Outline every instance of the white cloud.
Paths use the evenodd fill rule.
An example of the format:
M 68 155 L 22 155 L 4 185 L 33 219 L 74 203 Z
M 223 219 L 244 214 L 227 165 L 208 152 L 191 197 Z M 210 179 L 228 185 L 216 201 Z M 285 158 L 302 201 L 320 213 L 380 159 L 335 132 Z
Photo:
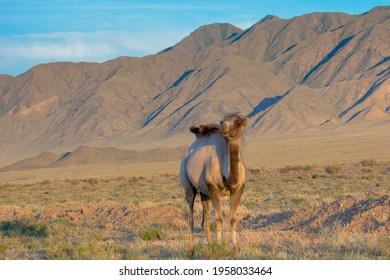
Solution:
M 182 35 L 175 36 L 173 33 L 168 37 L 164 35 L 149 34 L 109 31 L 99 31 L 90 33 L 74 32 L 60 32 L 40 34 L 31 34 L 12 36 L 7 38 L 3 37 L 0 40 L 0 56 L 5 56 L 9 58 L 44 59 L 64 59 L 68 60 L 89 59 L 95 59 L 99 60 L 99 56 L 104 59 L 108 56 L 123 55 L 131 55 L 150 54 L 158 51 L 177 42 Z
M 30 34 L 6 36 L 0 36 L 0 73 L 18 74 L 17 70 L 7 71 L 7 66 L 11 66 L 15 69 L 17 64 L 24 71 L 33 65 L 47 62 L 66 61 L 91 61 L 100 62 L 120 56 L 142 56 L 155 53 L 165 48 L 175 44 L 190 32 L 174 33 L 159 32 L 147 33 L 133 33 L 118 31 L 98 31 L 96 32 L 58 32 L 38 34 Z M 22 65 L 24 62 L 27 66 L 23 69 Z

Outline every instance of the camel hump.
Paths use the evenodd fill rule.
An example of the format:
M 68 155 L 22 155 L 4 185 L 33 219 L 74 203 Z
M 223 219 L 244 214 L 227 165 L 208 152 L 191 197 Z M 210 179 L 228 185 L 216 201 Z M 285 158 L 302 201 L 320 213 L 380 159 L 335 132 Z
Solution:
M 195 125 L 194 125 L 190 127 L 190 131 L 196 135 L 200 134 L 200 130 L 199 126 Z
M 190 131 L 199 137 L 202 136 L 208 136 L 211 134 L 215 133 L 219 133 L 220 129 L 220 127 L 218 124 L 212 123 L 210 124 L 206 124 L 194 125 L 190 127 Z
M 210 124 L 202 125 L 200 126 L 202 126 L 201 133 L 204 135 L 208 135 L 214 133 L 219 133 L 220 129 L 220 128 L 219 124 L 211 123 Z

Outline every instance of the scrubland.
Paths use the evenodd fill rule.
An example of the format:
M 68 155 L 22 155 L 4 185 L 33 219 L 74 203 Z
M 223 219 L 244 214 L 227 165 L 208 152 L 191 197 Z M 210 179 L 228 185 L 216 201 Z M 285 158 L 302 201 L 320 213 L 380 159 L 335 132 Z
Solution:
M 192 258 L 187 255 L 187 239 L 186 206 L 181 195 L 178 173 L 162 173 L 145 176 L 120 176 L 113 178 L 56 179 L 27 183 L 4 183 L 0 185 L 0 259 L 218 259 L 390 259 L 390 162 L 379 162 L 372 159 L 353 163 L 319 166 L 307 165 L 285 166 L 281 168 L 247 168 L 247 184 L 238 210 L 240 251 L 236 251 L 231 248 L 228 222 L 224 223 L 223 241 L 207 243 L 201 226 L 202 208 L 198 197 L 195 206 L 195 254 Z M 223 200 L 224 216 L 229 210 L 227 196 Z M 211 231 L 215 231 L 215 224 L 210 223 Z

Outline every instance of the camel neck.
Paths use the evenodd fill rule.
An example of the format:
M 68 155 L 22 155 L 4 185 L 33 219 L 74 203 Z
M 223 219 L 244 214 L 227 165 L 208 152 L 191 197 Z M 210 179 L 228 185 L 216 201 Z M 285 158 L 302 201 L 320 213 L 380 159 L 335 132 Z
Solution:
M 237 139 L 232 141 L 228 141 L 229 157 L 230 162 L 229 163 L 230 168 L 229 181 L 229 185 L 232 186 L 237 184 L 238 183 L 239 171 L 240 151 L 240 139 Z

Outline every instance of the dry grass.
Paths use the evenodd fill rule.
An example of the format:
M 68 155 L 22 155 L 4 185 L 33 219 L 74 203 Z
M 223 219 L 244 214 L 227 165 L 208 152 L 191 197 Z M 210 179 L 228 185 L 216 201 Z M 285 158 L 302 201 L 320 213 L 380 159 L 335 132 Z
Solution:
M 0 184 L 0 259 L 187 259 L 187 231 L 185 217 L 186 207 L 180 194 L 178 174 L 158 174 L 146 176 L 128 177 L 121 176 L 109 179 L 96 178 L 55 180 L 44 180 L 38 183 L 22 184 Z M 357 203 L 363 206 L 390 193 L 390 163 L 367 160 L 357 163 L 320 166 L 307 165 L 287 166 L 278 169 L 264 168 L 249 168 L 247 186 L 239 208 L 239 215 L 242 220 L 239 225 L 239 236 L 241 249 L 238 253 L 230 248 L 229 227 L 225 222 L 223 235 L 227 241 L 206 243 L 201 228 L 201 203 L 196 200 L 195 215 L 195 259 L 390 259 L 389 213 L 375 212 L 363 212 L 352 217 L 354 222 L 344 222 L 344 215 Z M 334 221 L 327 216 L 324 224 L 316 209 L 335 213 Z M 304 216 L 309 214 L 318 219 L 316 224 L 304 223 Z M 363 217 L 365 222 L 375 219 L 378 225 L 371 227 L 358 223 Z M 228 198 L 223 200 L 223 211 L 228 214 Z M 342 209 L 341 216 L 335 215 Z M 348 202 L 348 206 L 339 206 Z

